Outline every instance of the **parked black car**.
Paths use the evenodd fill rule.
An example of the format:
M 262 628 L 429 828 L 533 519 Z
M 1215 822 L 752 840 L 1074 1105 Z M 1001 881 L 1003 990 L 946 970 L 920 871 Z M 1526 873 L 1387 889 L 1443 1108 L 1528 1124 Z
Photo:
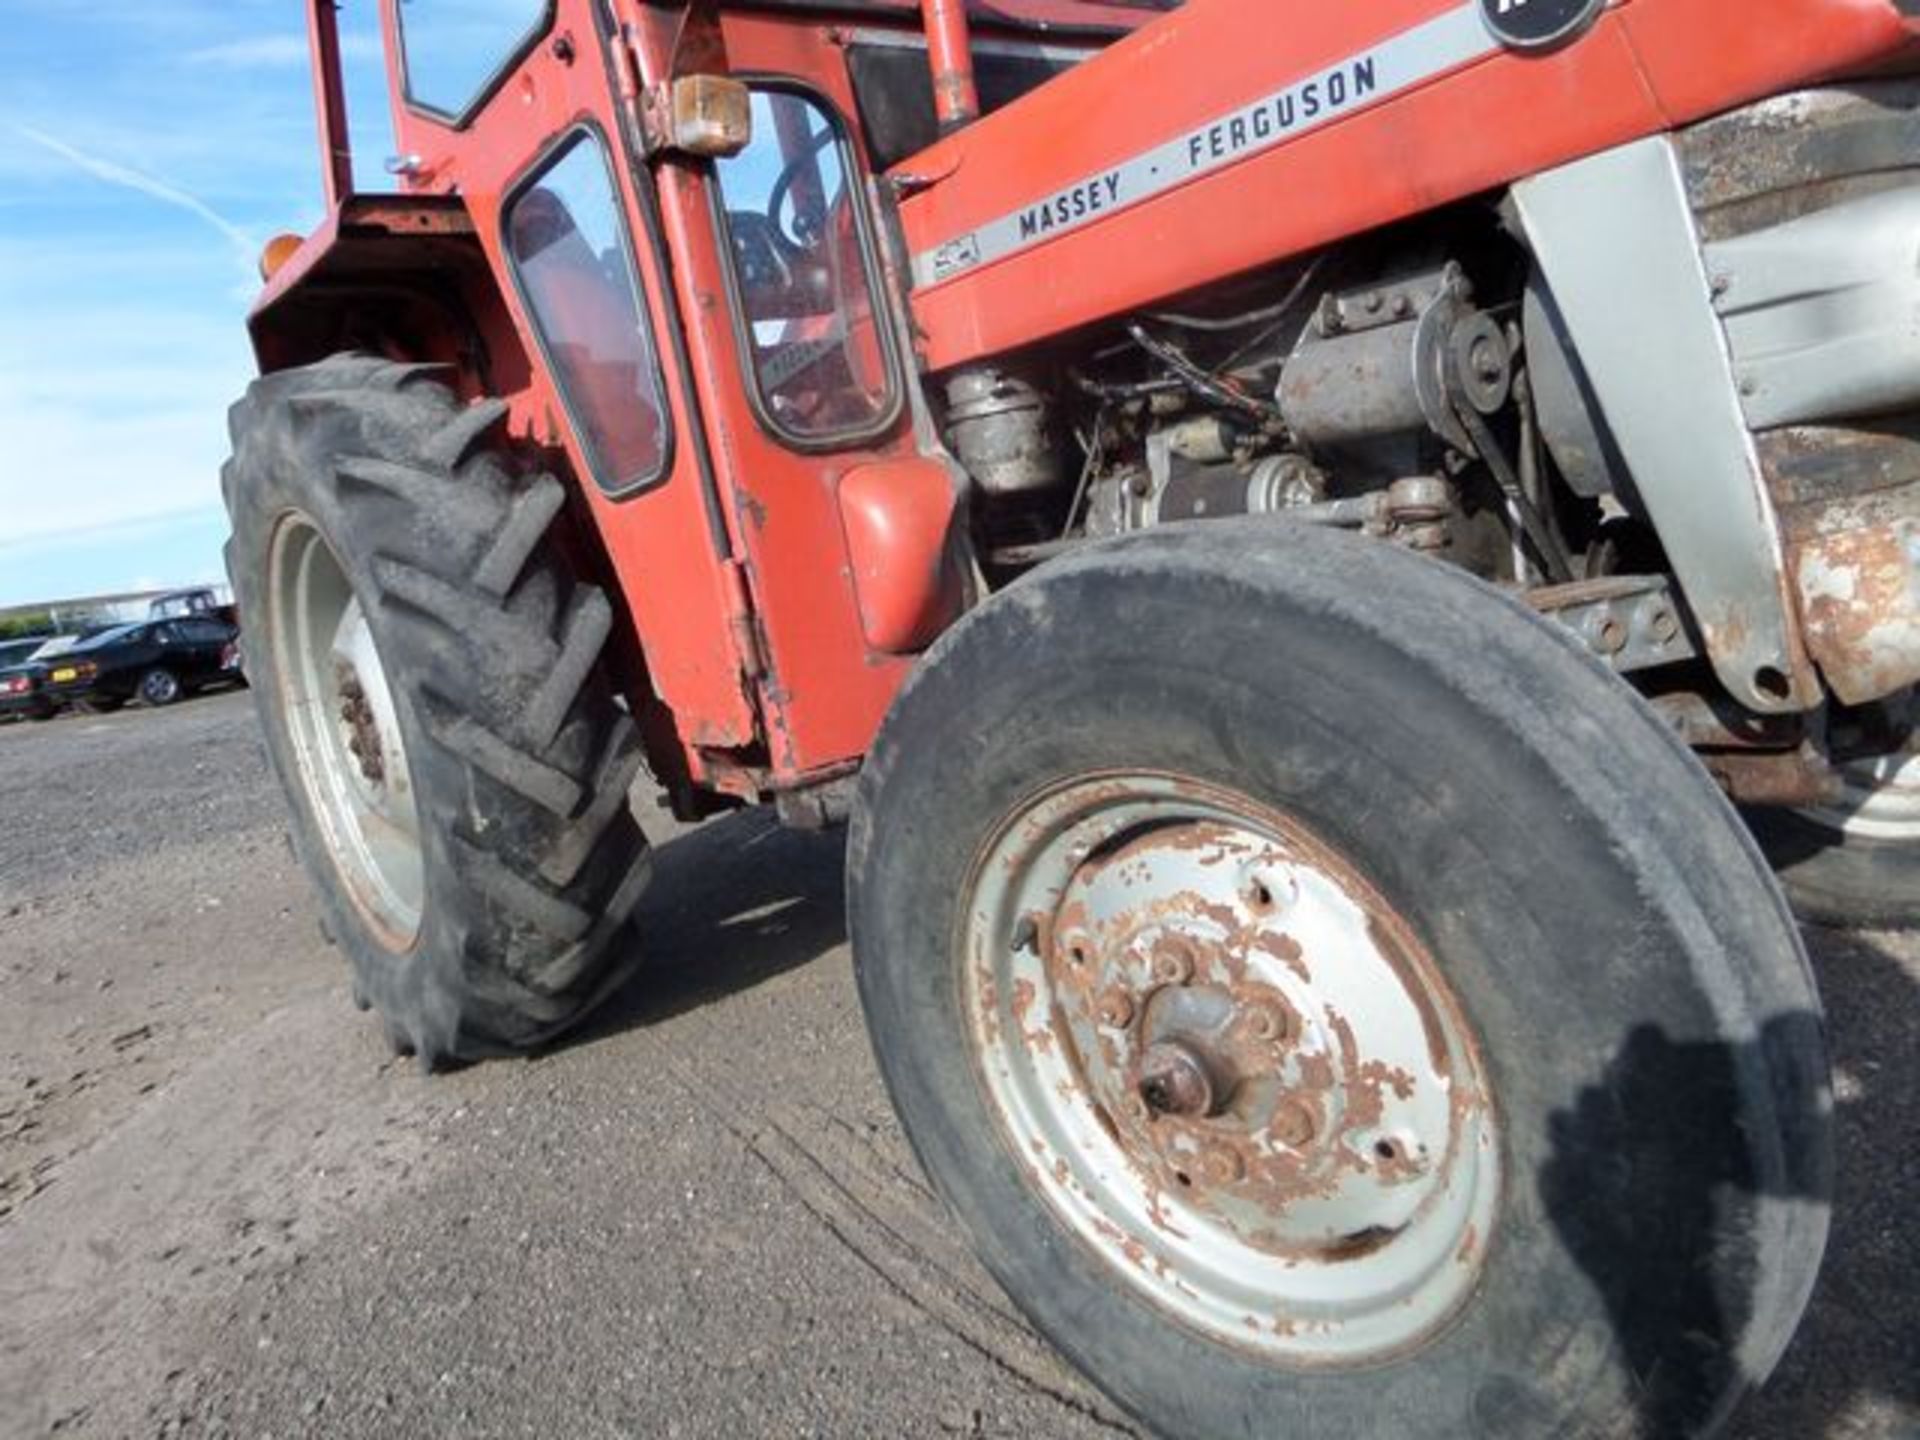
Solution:
M 56 704 L 67 705 L 84 702 L 99 710 L 112 710 L 136 698 L 153 705 L 167 705 L 192 691 L 218 684 L 241 683 L 235 626 L 204 616 L 117 626 L 90 637 L 46 662 L 45 695 Z
M 22 640 L 0 642 L 0 721 L 22 718 L 44 719 L 52 715 L 54 707 L 43 693 L 45 667 L 33 662 L 31 657 L 47 638 L 43 636 Z

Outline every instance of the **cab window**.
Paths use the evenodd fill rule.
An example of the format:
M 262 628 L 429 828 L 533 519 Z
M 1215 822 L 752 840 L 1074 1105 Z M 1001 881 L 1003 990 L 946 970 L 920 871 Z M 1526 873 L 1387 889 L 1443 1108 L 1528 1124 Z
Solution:
M 444 117 L 460 117 L 472 109 L 521 50 L 545 27 L 550 0 L 401 0 L 397 7 L 401 37 L 407 99 L 414 105 Z
M 610 493 L 625 492 L 655 479 L 665 470 L 669 438 L 659 367 L 634 265 L 633 253 L 603 139 L 597 131 L 581 129 L 510 199 L 504 240 L 522 296 L 596 483 Z
M 869 266 L 869 243 L 849 146 L 836 117 L 814 98 L 793 89 L 762 88 L 752 98 L 752 141 L 739 154 L 716 162 L 717 190 L 733 266 L 733 282 L 748 354 L 749 377 L 762 417 L 774 430 L 803 444 L 869 433 L 890 421 L 895 403 L 893 344 L 876 307 Z

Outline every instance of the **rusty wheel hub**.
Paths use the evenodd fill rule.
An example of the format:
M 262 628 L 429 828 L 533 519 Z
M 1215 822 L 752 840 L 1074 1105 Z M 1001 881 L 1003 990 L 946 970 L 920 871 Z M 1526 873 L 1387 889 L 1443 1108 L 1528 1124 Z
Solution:
M 1355 868 L 1288 818 L 1224 791 L 1151 774 L 1084 780 L 1050 793 L 1010 820 L 977 868 L 970 913 L 971 1007 L 988 1094 L 1051 1207 L 1157 1304 L 1217 1338 L 1307 1363 L 1360 1362 L 1401 1349 L 1438 1329 L 1471 1291 L 1495 1209 L 1499 1162 L 1492 1110 L 1467 1022 L 1414 932 Z

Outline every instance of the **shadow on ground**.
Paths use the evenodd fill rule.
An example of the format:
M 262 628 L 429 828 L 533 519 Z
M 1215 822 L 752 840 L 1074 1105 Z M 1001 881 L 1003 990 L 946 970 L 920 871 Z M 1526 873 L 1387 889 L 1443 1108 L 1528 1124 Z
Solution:
M 1733 1432 L 1757 1440 L 1911 1436 L 1920 1406 L 1920 1246 L 1908 1221 L 1914 1170 L 1903 1154 L 1920 1099 L 1920 986 L 1883 939 L 1811 930 L 1834 1069 L 1836 1173 L 1830 1178 L 1793 1135 L 1814 1136 L 1825 1123 L 1817 1069 L 1823 1021 L 1811 1012 L 1771 1016 L 1754 1039 L 1738 1043 L 1678 1043 L 1652 1024 L 1635 1029 L 1594 1084 L 1552 1119 L 1552 1156 L 1537 1180 L 1552 1226 L 1598 1292 L 1638 1386 L 1633 1402 L 1645 1440 L 1698 1433 L 1725 1420 L 1712 1407 L 1743 1383 L 1736 1348 L 1750 1324 L 1753 1244 L 1765 1200 L 1815 1203 L 1832 1189 L 1832 1225 L 1816 1295 L 1769 1386 L 1744 1407 Z M 1798 1083 L 1778 1083 L 1766 1100 L 1787 1140 L 1783 1164 L 1766 1164 L 1721 1120 L 1770 1076 L 1798 1075 Z M 1811 1252 L 1785 1261 L 1812 1264 Z
M 1894 953 L 1890 937 L 1809 929 L 1836 1071 L 1837 1170 L 1833 1221 L 1821 1279 L 1800 1331 L 1768 1387 L 1747 1406 L 1733 1431 L 1747 1440 L 1781 1440 L 1830 1436 L 1913 1437 L 1920 1434 L 1920 1235 L 1912 1221 L 1913 1189 L 1920 1175 L 1910 1155 L 1913 1138 L 1920 1130 L 1920 984 Z
M 653 1024 L 755 986 L 811 962 L 844 943 L 844 828 L 812 833 L 783 828 L 764 811 L 744 811 L 717 818 L 656 847 L 654 875 L 631 928 L 643 955 L 631 981 L 564 1045 L 582 1045 L 636 1026 Z

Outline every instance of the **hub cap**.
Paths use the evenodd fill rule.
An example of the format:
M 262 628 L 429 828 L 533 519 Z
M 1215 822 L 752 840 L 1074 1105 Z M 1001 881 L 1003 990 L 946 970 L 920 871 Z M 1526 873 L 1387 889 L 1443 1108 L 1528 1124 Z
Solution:
M 418 934 L 425 885 L 419 821 L 405 747 L 390 689 L 363 610 L 331 548 L 305 515 L 284 516 L 274 535 L 269 578 L 271 638 L 277 657 L 281 694 L 302 786 L 333 860 L 355 904 L 390 950 L 405 950 Z
M 1017 813 L 987 848 L 970 885 L 964 991 L 985 1087 L 1009 1138 L 1054 1213 L 1152 1303 L 1208 1337 L 1298 1364 L 1361 1363 L 1403 1350 L 1435 1332 L 1471 1293 L 1495 1212 L 1499 1163 L 1493 1112 L 1466 1021 L 1412 930 L 1352 867 L 1290 819 L 1231 793 L 1159 774 L 1092 777 L 1049 792 Z

